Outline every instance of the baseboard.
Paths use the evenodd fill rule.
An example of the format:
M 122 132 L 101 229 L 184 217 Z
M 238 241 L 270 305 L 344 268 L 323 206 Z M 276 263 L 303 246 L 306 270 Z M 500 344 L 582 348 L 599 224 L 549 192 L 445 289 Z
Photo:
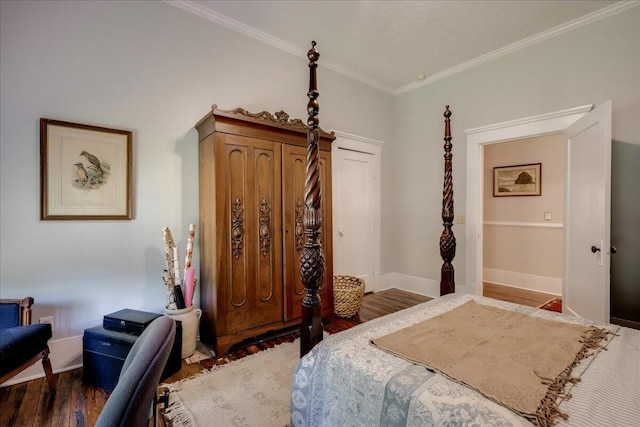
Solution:
M 375 292 L 393 288 L 404 290 L 433 298 L 440 296 L 440 282 L 436 280 L 422 278 L 401 273 L 391 272 L 393 273 L 380 274 L 377 278 L 377 288 Z M 463 294 L 477 294 L 477 289 L 475 284 L 459 284 L 455 283 L 455 292 Z
M 404 290 L 418 294 L 434 298 L 440 295 L 440 285 L 439 281 L 398 273 L 393 272 L 380 275 L 378 291 L 393 288 Z
M 505 286 L 534 291 L 555 295 L 562 296 L 562 279 L 553 277 L 533 275 L 524 273 L 487 268 L 483 268 L 483 281 Z
M 64 372 L 82 367 L 82 336 L 80 335 L 49 341 L 50 359 L 54 373 Z M 34 364 L 10 379 L 0 385 L 0 388 L 44 377 L 44 369 L 40 360 Z

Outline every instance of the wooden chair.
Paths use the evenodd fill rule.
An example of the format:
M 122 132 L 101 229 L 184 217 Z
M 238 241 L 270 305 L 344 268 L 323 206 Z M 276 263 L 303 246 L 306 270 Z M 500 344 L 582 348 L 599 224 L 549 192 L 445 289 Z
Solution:
M 50 390 L 53 394 L 56 389 L 56 385 L 49 356 L 48 340 L 52 337 L 51 324 L 31 324 L 31 307 L 35 301 L 31 296 L 23 299 L 0 299 L 0 383 L 3 383 L 41 359 Z

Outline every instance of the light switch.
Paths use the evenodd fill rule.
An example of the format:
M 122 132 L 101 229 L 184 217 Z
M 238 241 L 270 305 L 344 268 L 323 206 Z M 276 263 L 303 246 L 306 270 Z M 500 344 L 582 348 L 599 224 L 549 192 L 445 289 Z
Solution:
M 551 212 L 545 212 L 544 215 L 544 220 L 546 221 L 550 221 L 551 219 Z

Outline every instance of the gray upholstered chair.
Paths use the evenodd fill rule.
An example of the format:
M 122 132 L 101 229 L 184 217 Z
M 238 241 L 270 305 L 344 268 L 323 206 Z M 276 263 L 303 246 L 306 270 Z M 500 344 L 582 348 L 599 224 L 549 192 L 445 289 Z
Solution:
M 109 397 L 96 423 L 95 427 L 147 427 L 152 407 L 154 419 L 156 415 L 155 400 L 160 378 L 172 348 L 176 331 L 176 325 L 174 320 L 166 316 L 160 316 L 150 324 L 136 341 L 127 356 L 115 388 Z

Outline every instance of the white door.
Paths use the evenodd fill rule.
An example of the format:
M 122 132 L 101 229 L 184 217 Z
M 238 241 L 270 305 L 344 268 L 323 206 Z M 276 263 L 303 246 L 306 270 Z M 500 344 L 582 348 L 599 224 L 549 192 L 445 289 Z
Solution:
M 334 274 L 355 276 L 364 279 L 366 286 L 365 292 L 374 291 L 375 227 L 375 164 L 376 156 L 372 153 L 354 151 L 338 147 L 333 149 L 332 166 L 335 173 L 332 178 L 333 184 L 334 238 Z
M 564 225 L 565 233 L 563 297 L 563 312 L 593 320 L 610 323 L 610 213 L 611 126 L 612 106 L 611 101 L 606 101 L 565 130 L 567 140 L 566 151 L 566 197 Z

